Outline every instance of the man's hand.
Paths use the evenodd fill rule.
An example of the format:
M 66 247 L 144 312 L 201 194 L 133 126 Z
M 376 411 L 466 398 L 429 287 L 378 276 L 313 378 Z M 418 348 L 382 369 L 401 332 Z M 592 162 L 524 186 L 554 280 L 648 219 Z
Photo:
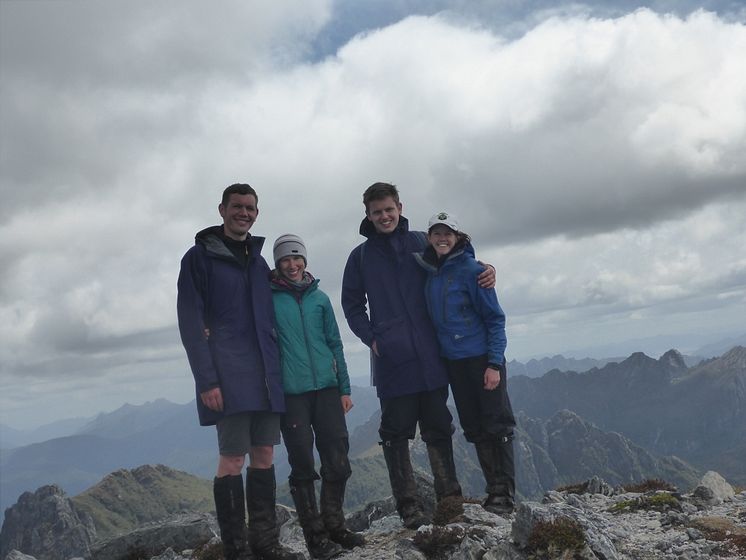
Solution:
M 491 289 L 495 287 L 496 281 L 496 272 L 494 266 L 490 264 L 486 264 L 479 261 L 477 261 L 485 267 L 485 269 L 477 278 L 478 283 L 481 288 Z
M 377 349 L 377 344 L 375 340 L 373 340 L 371 346 L 372 349 L 374 353 L 377 357 L 380 357 L 380 355 Z
M 223 411 L 223 402 L 222 393 L 220 387 L 216 387 L 207 391 L 200 393 L 200 397 L 203 404 L 208 408 L 214 411 Z
M 501 378 L 499 370 L 493 369 L 489 367 L 485 369 L 484 378 L 484 389 L 490 391 L 491 391 L 497 388 L 500 382 Z
M 339 398 L 341 398 L 341 402 L 342 408 L 345 414 L 347 414 L 352 407 L 354 406 L 350 396 L 348 395 L 343 395 Z

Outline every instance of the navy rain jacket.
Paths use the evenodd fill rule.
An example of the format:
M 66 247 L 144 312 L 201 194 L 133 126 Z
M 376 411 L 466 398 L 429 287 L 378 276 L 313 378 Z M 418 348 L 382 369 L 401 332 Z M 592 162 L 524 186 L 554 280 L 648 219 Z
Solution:
M 201 425 L 213 425 L 225 415 L 255 411 L 284 412 L 285 408 L 268 265 L 260 253 L 265 238 L 251 237 L 247 245 L 250 249 L 249 262 L 245 267 L 240 264 L 219 236 L 222 226 L 214 226 L 197 233 L 194 246 L 183 256 L 178 282 L 177 306 L 179 329 L 196 384 L 197 406 Z M 212 411 L 202 404 L 199 393 L 220 386 L 224 402 L 224 412 Z M 210 329 L 209 338 L 204 335 L 204 328 Z
M 343 278 L 341 301 L 345 316 L 352 331 L 369 347 L 375 339 L 380 356 L 372 356 L 372 374 L 379 398 L 383 399 L 437 389 L 449 385 L 444 363 L 440 357 L 437 337 L 427 310 L 424 289 L 427 273 L 415 260 L 414 253 L 421 253 L 426 248 L 426 236 L 421 232 L 410 232 L 407 219 L 400 215 L 398 228 L 390 234 L 379 234 L 372 223 L 365 217 L 360 227 L 360 233 L 369 239 L 352 251 L 347 261 Z

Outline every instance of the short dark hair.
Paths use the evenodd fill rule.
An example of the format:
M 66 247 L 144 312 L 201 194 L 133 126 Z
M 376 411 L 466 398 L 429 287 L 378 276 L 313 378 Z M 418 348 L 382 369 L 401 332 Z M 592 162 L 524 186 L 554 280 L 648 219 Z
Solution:
M 399 202 L 399 194 L 395 185 L 383 182 L 377 182 L 368 187 L 363 194 L 363 201 L 366 211 L 366 215 L 368 212 L 368 204 L 373 201 L 380 200 L 390 197 L 398 204 Z
M 247 184 L 236 183 L 229 186 L 223 191 L 221 203 L 223 206 L 227 206 L 231 195 L 234 194 L 245 195 L 249 194 L 254 196 L 258 206 L 258 196 L 255 190 L 251 186 Z

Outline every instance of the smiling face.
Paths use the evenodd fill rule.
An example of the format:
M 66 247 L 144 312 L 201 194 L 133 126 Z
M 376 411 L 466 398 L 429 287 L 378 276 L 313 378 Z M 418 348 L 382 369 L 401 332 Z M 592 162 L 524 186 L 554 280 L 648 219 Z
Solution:
M 289 256 L 281 259 L 277 264 L 278 269 L 281 275 L 288 280 L 294 282 L 300 282 L 302 279 L 306 264 L 304 258 L 300 256 Z
M 223 227 L 225 235 L 230 238 L 237 240 L 245 240 L 249 231 L 256 219 L 259 213 L 256 198 L 252 193 L 243 195 L 233 193 L 230 196 L 226 205 L 221 203 L 219 206 L 219 212 L 223 220 Z
M 398 227 L 399 219 L 401 215 L 402 205 L 389 196 L 381 199 L 369 201 L 367 209 L 367 217 L 373 224 L 378 233 L 387 234 L 392 233 Z
M 438 224 L 431 228 L 428 234 L 428 240 L 438 256 L 443 256 L 448 254 L 455 246 L 458 240 L 456 232 L 444 224 Z

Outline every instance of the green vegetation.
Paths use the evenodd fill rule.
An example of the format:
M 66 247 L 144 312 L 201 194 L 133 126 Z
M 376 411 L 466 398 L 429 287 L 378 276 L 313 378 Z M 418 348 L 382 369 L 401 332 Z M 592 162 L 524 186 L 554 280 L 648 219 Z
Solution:
M 528 550 L 531 558 L 542 559 L 558 558 L 567 559 L 580 558 L 580 554 L 586 545 L 585 533 L 581 525 L 571 518 L 562 517 L 551 521 L 539 521 L 533 527 L 528 540 Z
M 655 478 L 656 479 L 647 479 L 639 483 L 628 484 L 623 486 L 624 492 L 637 493 L 644 493 L 658 491 L 676 492 L 676 487 L 663 480 Z
M 669 492 L 656 492 L 656 493 L 645 495 L 631 499 L 619 501 L 609 508 L 609 512 L 616 513 L 634 512 L 641 510 L 653 510 L 663 512 L 673 509 L 681 511 L 681 505 L 678 499 Z
M 92 517 L 99 537 L 106 538 L 132 530 L 146 522 L 159 520 L 181 511 L 199 511 L 208 512 L 214 510 L 211 482 L 161 465 L 156 466 L 146 465 L 130 471 L 123 469 L 110 474 L 95 486 L 72 498 L 74 504 Z

